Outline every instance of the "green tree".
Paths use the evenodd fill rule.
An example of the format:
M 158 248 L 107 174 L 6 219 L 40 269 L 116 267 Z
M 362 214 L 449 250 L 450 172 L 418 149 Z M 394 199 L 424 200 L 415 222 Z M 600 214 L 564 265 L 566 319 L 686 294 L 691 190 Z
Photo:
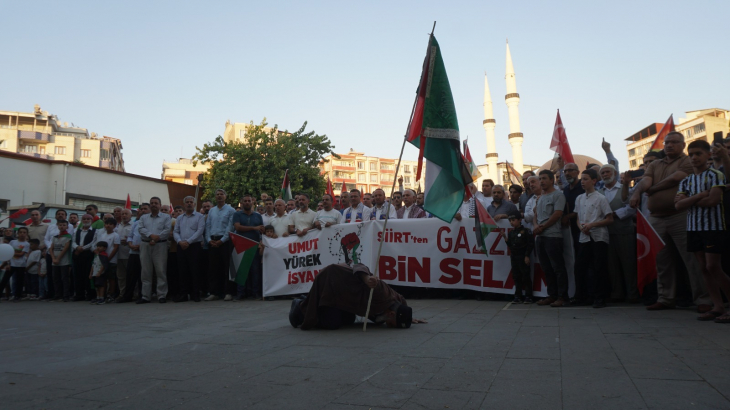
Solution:
M 289 169 L 289 177 L 293 193 L 307 192 L 316 208 L 315 198 L 320 198 L 326 188 L 326 181 L 321 175 L 318 166 L 328 153 L 340 158 L 333 151 L 334 147 L 325 135 L 318 135 L 313 131 L 305 132 L 307 121 L 296 132 L 280 131 L 277 125 L 267 130 L 268 124 L 265 118 L 258 126 L 251 121 L 243 139 L 226 143 L 220 135 L 212 143 L 206 143 L 202 148 L 196 147 L 197 153 L 193 156 L 194 164 L 199 161 L 211 165 L 202 182 L 203 197 L 213 199 L 215 190 L 221 188 L 227 191 L 229 204 L 237 204 L 240 197 L 244 194 L 251 194 L 258 198 L 263 191 L 275 197 L 279 195 L 285 171 Z

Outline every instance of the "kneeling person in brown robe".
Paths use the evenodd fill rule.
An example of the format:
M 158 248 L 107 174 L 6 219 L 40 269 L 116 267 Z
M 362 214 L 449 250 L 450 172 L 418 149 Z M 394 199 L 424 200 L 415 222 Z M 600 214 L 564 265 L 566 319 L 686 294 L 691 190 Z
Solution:
M 336 329 L 341 326 L 354 324 L 356 316 L 365 316 L 370 292 L 373 288 L 373 295 L 368 319 L 377 324 L 387 323 L 388 327 L 409 328 L 412 323 L 422 323 L 412 318 L 412 309 L 408 307 L 404 298 L 385 283 L 373 276 L 368 267 L 362 264 L 356 264 L 352 267 L 345 264 L 333 264 L 320 271 L 315 280 L 306 299 L 297 299 L 293 301 L 289 316 L 290 322 L 295 328 L 300 326 L 304 331 L 316 327 L 327 329 Z

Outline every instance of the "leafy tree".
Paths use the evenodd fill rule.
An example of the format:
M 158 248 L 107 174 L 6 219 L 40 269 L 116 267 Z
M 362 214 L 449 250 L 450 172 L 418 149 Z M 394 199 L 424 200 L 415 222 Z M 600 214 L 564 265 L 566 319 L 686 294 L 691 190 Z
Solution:
M 260 125 L 256 125 L 251 121 L 243 139 L 227 142 L 220 135 L 212 143 L 206 143 L 202 148 L 196 147 L 197 153 L 193 156 L 194 164 L 198 162 L 209 163 L 210 167 L 201 185 L 204 198 L 214 198 L 215 189 L 223 188 L 228 194 L 227 202 L 235 205 L 243 194 L 251 194 L 258 198 L 263 191 L 274 197 L 279 196 L 285 171 L 289 169 L 289 177 L 293 193 L 307 193 L 312 200 L 310 206 L 316 206 L 315 198 L 319 198 L 325 191 L 326 181 L 321 175 L 318 166 L 328 153 L 340 158 L 333 151 L 334 147 L 325 135 L 318 135 L 313 131 L 305 132 L 307 121 L 296 132 L 280 131 L 277 125 L 267 130 L 268 123 L 264 117 Z

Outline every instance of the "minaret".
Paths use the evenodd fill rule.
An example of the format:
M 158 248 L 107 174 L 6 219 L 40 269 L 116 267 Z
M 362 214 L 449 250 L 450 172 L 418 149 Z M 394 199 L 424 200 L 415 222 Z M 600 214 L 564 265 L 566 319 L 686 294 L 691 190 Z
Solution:
M 505 101 L 508 108 L 510 132 L 508 138 L 512 147 L 513 165 L 516 171 L 522 173 L 523 171 L 523 160 L 522 149 L 523 135 L 520 131 L 518 106 L 520 98 L 517 92 L 515 74 L 510 51 L 508 42 L 507 41 L 506 54 L 506 89 L 507 93 L 505 97 Z
M 493 109 L 491 96 L 487 76 L 485 71 L 484 102 L 484 116 L 483 125 L 486 133 L 487 147 L 487 151 L 486 158 L 488 166 L 489 178 L 494 181 L 498 181 L 498 168 L 497 170 L 498 155 L 496 151 L 496 147 L 495 132 L 496 122 L 493 116 Z

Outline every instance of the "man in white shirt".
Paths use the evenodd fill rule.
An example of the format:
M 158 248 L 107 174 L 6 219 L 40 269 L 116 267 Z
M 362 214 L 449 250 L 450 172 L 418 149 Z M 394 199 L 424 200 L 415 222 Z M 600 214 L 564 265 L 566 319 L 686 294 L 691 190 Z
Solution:
M 314 223 L 316 216 L 316 212 L 308 208 L 310 200 L 307 194 L 301 193 L 303 194 L 299 194 L 299 198 L 298 202 L 299 208 L 290 215 L 289 230 L 289 234 L 295 234 L 300 237 L 306 235 L 310 230 L 314 228 Z
M 611 299 L 622 299 L 626 298 L 629 303 L 639 303 L 639 294 L 637 284 L 636 245 L 635 226 L 633 219 L 636 214 L 636 209 L 630 207 L 627 200 L 623 200 L 622 193 L 623 187 L 617 178 L 618 174 L 616 168 L 609 164 L 600 167 L 600 175 L 605 187 L 597 191 L 605 196 L 613 212 L 613 224 L 608 226 L 609 238 L 609 247 L 607 264 L 611 286 Z
M 360 198 L 360 191 L 357 189 L 352 189 L 349 194 L 350 207 L 346 208 L 343 212 L 344 217 L 344 223 L 357 223 L 370 220 L 372 209 L 361 203 Z
M 274 202 L 273 198 L 267 196 L 267 197 L 264 202 L 265 206 L 265 211 L 261 214 L 263 220 L 264 226 L 271 224 L 269 222 L 272 217 L 274 217 L 275 213 L 274 208 Z
M 581 172 L 581 183 L 585 192 L 576 198 L 575 209 L 578 227 L 580 228 L 579 251 L 574 271 L 576 288 L 575 299 L 579 303 L 587 297 L 593 297 L 593 308 L 602 308 L 607 306 L 605 300 L 609 295 L 610 288 L 607 263 L 609 235 L 607 226 L 613 223 L 613 213 L 606 197 L 595 191 L 595 186 L 598 181 L 598 175 L 592 168 Z M 586 277 L 592 274 L 592 278 Z M 590 289 L 587 284 L 591 284 Z
M 481 202 L 486 210 L 492 203 L 492 190 L 495 184 L 491 179 L 486 179 L 482 181 L 482 188 L 481 192 L 476 192 L 473 196 Z
M 324 194 L 321 202 L 323 206 L 323 209 L 317 212 L 314 224 L 315 229 L 319 229 L 326 228 L 341 223 L 343 219 L 343 215 L 337 210 L 333 209 L 333 200 L 332 196 L 328 194 Z
M 396 219 L 396 208 L 389 203 L 385 201 L 385 192 L 379 188 L 374 190 L 372 195 L 373 205 L 370 219 L 375 220 Z
M 269 225 L 273 226 L 277 237 L 288 237 L 289 235 L 290 216 L 287 212 L 287 205 L 285 201 L 281 199 L 276 199 L 274 206 L 275 214 L 269 221 Z

